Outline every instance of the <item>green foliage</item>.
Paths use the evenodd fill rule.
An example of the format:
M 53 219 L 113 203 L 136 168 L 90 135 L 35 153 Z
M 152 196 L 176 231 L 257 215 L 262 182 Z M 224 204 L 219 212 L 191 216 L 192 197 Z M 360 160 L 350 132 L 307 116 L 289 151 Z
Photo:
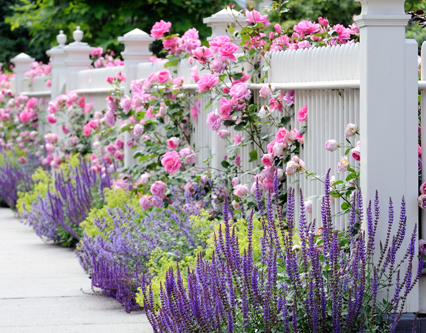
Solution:
M 115 190 L 117 189 L 105 189 L 105 200 L 106 204 L 100 207 L 93 207 L 89 213 L 85 221 L 80 224 L 80 226 L 86 234 L 92 237 L 100 234 L 100 232 L 93 222 L 94 218 L 104 218 L 107 220 L 105 222 L 109 224 L 105 231 L 110 231 L 113 227 L 112 220 L 108 213 L 108 209 L 116 208 L 117 207 L 122 208 L 126 205 L 129 205 L 131 207 L 143 217 L 144 214 L 138 202 L 139 201 L 139 197 L 132 193 L 123 189 Z

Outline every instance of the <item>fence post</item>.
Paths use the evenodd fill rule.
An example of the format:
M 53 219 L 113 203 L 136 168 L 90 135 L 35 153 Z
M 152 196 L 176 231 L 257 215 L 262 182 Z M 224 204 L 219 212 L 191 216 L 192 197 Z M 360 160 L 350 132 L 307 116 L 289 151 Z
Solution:
M 137 67 L 139 63 L 145 62 L 149 62 L 149 57 L 153 54 L 149 50 L 149 46 L 155 38 L 149 36 L 147 33 L 139 29 L 135 29 L 118 38 L 118 41 L 125 45 L 125 49 L 121 54 L 123 58 L 126 78 L 125 87 L 125 94 L 129 94 L 131 82 L 137 78 Z M 136 163 L 132 156 L 132 149 L 125 145 L 124 152 L 124 159 L 125 167 L 128 167 Z M 131 134 L 129 132 L 125 132 L 125 143 L 131 138 Z
M 379 191 L 382 209 L 382 218 L 377 229 L 376 248 L 376 256 L 379 251 L 379 240 L 386 238 L 387 198 L 391 197 L 395 206 L 395 220 L 398 221 L 401 197 L 405 195 L 407 220 L 407 235 L 402 246 L 404 250 L 408 247 L 410 235 L 418 219 L 417 195 L 418 188 L 417 127 L 417 42 L 405 40 L 405 27 L 410 17 L 404 13 L 404 0 L 362 0 L 362 13 L 354 19 L 360 28 L 360 123 L 362 156 L 361 161 L 361 187 L 363 192 L 365 205 L 374 200 L 375 190 Z M 411 292 L 407 300 L 405 312 L 417 312 L 419 307 L 418 283 Z M 417 273 L 417 258 L 413 263 L 413 275 Z M 401 273 L 405 274 L 406 266 L 401 268 Z
M 21 53 L 15 57 L 11 59 L 11 62 L 15 65 L 13 69 L 13 71 L 15 74 L 15 87 L 16 91 L 14 92 L 16 96 L 23 92 L 24 82 L 24 78 L 25 78 L 24 74 L 30 70 L 30 64 L 36 60 L 25 53 Z
M 67 68 L 66 91 L 77 89 L 78 85 L 78 71 L 88 69 L 90 68 L 91 60 L 89 56 L 93 48 L 86 43 L 81 41 L 83 37 L 83 31 L 81 31 L 79 25 L 73 33 L 74 42 L 68 45 L 64 48 L 66 53 L 67 53 L 67 57 L 65 61 Z
M 211 40 L 218 36 L 225 35 L 229 35 L 227 31 L 228 25 L 235 21 L 234 17 L 237 17 L 237 21 L 242 25 L 245 25 L 245 20 L 244 15 L 240 15 L 239 12 L 229 8 L 225 8 L 209 17 L 202 20 L 208 26 L 212 28 L 212 35 L 206 39 Z M 211 162 L 211 167 L 215 169 L 222 169 L 221 163 L 224 159 L 227 154 L 225 142 L 224 140 L 220 139 L 215 131 L 211 131 L 211 145 L 210 149 L 213 156 Z M 241 40 L 232 36 L 230 36 L 237 45 L 241 44 Z M 217 103 L 216 105 L 212 105 L 211 110 L 217 109 Z M 239 52 L 242 52 L 242 48 L 239 46 Z M 203 105 L 200 110 L 204 110 Z M 203 112 L 209 112 L 208 110 Z

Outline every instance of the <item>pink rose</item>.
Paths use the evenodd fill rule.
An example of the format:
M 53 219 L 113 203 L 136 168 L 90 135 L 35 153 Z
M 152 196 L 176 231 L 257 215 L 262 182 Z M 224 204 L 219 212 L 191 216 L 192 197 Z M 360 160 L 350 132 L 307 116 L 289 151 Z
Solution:
M 226 42 L 221 47 L 220 46 L 218 50 L 220 54 L 223 59 L 228 59 L 232 61 L 236 61 L 236 57 L 235 57 L 234 53 L 237 52 L 239 47 L 235 44 L 230 42 Z
M 108 126 L 114 126 L 116 122 L 116 118 L 114 112 L 111 110 L 110 110 L 105 113 L 105 121 Z
M 179 139 L 175 137 L 173 137 L 168 140 L 167 141 L 167 148 L 170 149 L 174 149 L 178 147 L 179 145 Z
M 337 151 L 338 146 L 338 142 L 335 140 L 328 140 L 325 144 L 325 148 L 327 151 L 334 152 L 336 149 Z
M 122 161 L 124 158 L 124 156 L 121 151 L 117 150 L 114 154 L 114 158 L 116 158 L 118 160 Z
M 273 189 L 273 181 L 269 180 L 271 179 L 266 178 L 262 181 L 262 185 L 265 189 L 269 190 Z
M 218 131 L 221 125 L 222 121 L 221 117 L 214 111 L 213 111 L 208 114 L 207 113 L 206 122 L 207 124 L 212 131 Z
M 225 139 L 229 137 L 232 134 L 229 131 L 225 130 L 220 130 L 218 133 L 218 137 L 221 139 Z
M 147 185 L 149 183 L 150 177 L 151 175 L 149 173 L 145 172 L 145 173 L 141 175 L 140 179 L 140 183 L 144 185 Z
M 259 96 L 263 98 L 268 98 L 272 93 L 272 92 L 271 88 L 267 85 L 266 85 L 262 87 L 259 92 Z
M 320 28 L 319 24 L 310 21 L 304 20 L 303 20 L 293 27 L 293 30 L 298 33 L 300 33 L 311 34 L 319 31 L 321 29 Z
M 206 63 L 210 58 L 214 57 L 214 53 L 208 48 L 204 46 L 200 46 L 202 47 L 197 47 L 196 49 L 192 51 L 192 54 L 197 61 L 201 64 L 206 64 Z
M 132 103 L 132 99 L 126 96 L 120 102 L 120 106 L 125 114 L 128 114 L 131 108 Z
M 51 83 L 52 83 L 51 79 L 50 79 L 46 81 L 46 87 L 50 88 L 51 87 Z
M 200 93 L 204 92 L 208 92 L 211 88 L 219 83 L 219 78 L 215 75 L 217 74 L 205 74 L 199 79 L 198 83 L 199 91 Z
M 188 148 L 184 148 L 179 151 L 180 156 L 185 160 L 182 161 L 186 164 L 191 165 L 189 164 L 194 164 L 196 160 L 196 155 L 194 151 L 192 149 Z
M 176 174 L 174 173 L 179 170 L 181 166 L 181 162 L 179 156 L 177 152 L 173 150 L 164 154 L 161 160 L 161 164 L 165 167 L 166 172 L 170 173 L 172 175 Z
M 232 109 L 236 102 L 236 100 L 234 97 L 230 99 L 229 100 L 224 97 L 222 97 L 220 101 L 219 113 L 222 119 L 227 120 L 231 119 L 230 118 L 230 115 L 232 111 Z
M 423 194 L 418 197 L 418 204 L 421 209 L 425 209 L 426 207 L 426 195 L 424 194 Z
M 267 27 L 271 24 L 270 23 L 267 18 L 269 16 L 267 15 L 262 15 L 257 11 L 256 10 L 250 11 L 246 8 L 245 11 L 246 19 L 246 23 L 250 24 L 263 23 L 265 27 Z
M 113 145 L 115 145 L 117 149 L 123 149 L 124 145 L 124 141 L 123 139 L 120 139 L 116 140 L 115 144 Z
M 282 30 L 281 26 L 277 23 L 277 24 L 274 25 L 274 29 L 277 34 L 281 34 Z
M 273 165 L 274 160 L 274 156 L 271 154 L 264 154 L 261 161 L 262 161 L 263 164 L 267 167 L 269 167 Z
M 248 194 L 248 188 L 247 184 L 241 185 L 237 185 L 234 190 L 233 193 L 240 198 L 242 198 Z
M 22 156 L 18 158 L 19 163 L 21 164 L 25 164 L 26 162 L 26 157 L 24 156 Z
M 142 134 L 143 130 L 144 130 L 144 126 L 140 124 L 136 124 L 133 129 L 133 135 L 138 136 L 141 134 Z
M 298 112 L 297 118 L 299 122 L 302 122 L 307 120 L 308 114 L 308 110 L 307 105 L 306 105 L 302 107 Z
M 419 144 L 418 146 L 418 156 L 421 156 L 422 152 L 422 148 Z
M 75 136 L 71 136 L 69 140 L 70 141 L 70 145 L 74 147 L 77 146 L 78 142 L 79 142 L 79 138 Z
M 337 169 L 339 173 L 346 172 L 349 166 L 349 164 L 348 160 L 346 156 L 343 156 L 339 162 L 338 161 Z
M 57 121 L 55 114 L 49 114 L 47 117 L 47 121 L 51 124 L 55 124 Z
M 355 147 L 355 148 L 351 150 L 351 155 L 356 161 L 360 161 L 360 147 Z
M 421 183 L 420 190 L 421 194 L 426 194 L 426 182 L 422 184 Z
M 276 135 L 275 140 L 276 141 L 281 143 L 283 142 L 287 142 L 288 138 L 289 140 L 290 132 L 285 128 L 280 128 Z
M 139 201 L 139 205 L 143 208 L 141 209 L 147 210 L 151 208 L 152 206 L 152 204 L 150 200 L 149 196 L 145 195 L 143 195 Z
M 209 44 L 213 51 L 216 51 L 222 46 L 226 43 L 230 41 L 230 39 L 229 37 L 225 35 L 220 35 L 222 36 L 217 36 L 210 41 Z
M 344 134 L 346 138 L 354 136 L 358 130 L 358 129 L 357 125 L 349 123 L 347 126 Z
M 312 199 L 310 199 L 304 202 L 305 206 L 305 209 L 307 213 L 311 215 L 312 213 Z
M 290 106 L 294 104 L 295 96 L 295 92 L 294 90 L 289 92 L 284 95 L 283 100 L 286 105 Z
M 251 98 L 250 97 L 251 95 L 251 91 L 248 89 L 246 84 L 244 83 L 238 83 L 233 86 L 232 87 L 229 93 L 230 96 L 234 97 L 238 100 Z
M 164 35 L 164 33 L 169 32 L 169 30 L 172 24 L 170 22 L 166 22 L 162 20 L 160 22 L 156 22 L 152 28 L 151 31 L 151 36 L 157 39 L 159 39 L 163 37 Z
M 170 77 L 170 74 L 168 70 L 162 70 L 158 72 L 158 82 L 160 83 L 164 83 L 168 81 Z
M 234 145 L 235 145 L 239 144 L 242 140 L 241 136 L 237 134 L 234 136 Z
M 198 82 L 200 79 L 198 75 L 198 66 L 195 66 L 191 68 L 191 79 L 195 81 L 196 82 Z
M 167 186 L 164 182 L 160 181 L 156 181 L 151 185 L 150 190 L 151 192 L 154 196 L 163 197 L 165 190 Z
M 420 239 L 419 242 L 419 252 L 421 255 L 425 255 L 426 253 L 426 241 L 424 239 Z
M 114 78 L 110 76 L 107 76 L 107 80 L 106 78 L 107 83 L 111 84 L 114 80 Z
M 32 117 L 31 113 L 28 111 L 23 111 L 19 116 L 19 117 L 21 121 L 21 122 L 26 123 L 30 121 Z

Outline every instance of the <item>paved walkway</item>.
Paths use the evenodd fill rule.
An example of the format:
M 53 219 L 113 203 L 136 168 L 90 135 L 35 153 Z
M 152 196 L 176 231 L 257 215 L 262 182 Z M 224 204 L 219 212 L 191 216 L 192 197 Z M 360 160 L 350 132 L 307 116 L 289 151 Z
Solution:
M 102 296 L 85 295 L 80 289 L 90 293 L 90 280 L 80 267 L 78 262 L 72 250 L 55 245 L 46 244 L 39 239 L 31 228 L 20 223 L 9 209 L 0 209 L 0 333 L 54 333 L 70 332 L 81 333 L 115 333 L 125 332 L 152 333 L 152 330 L 143 312 L 126 313 L 120 304 L 113 299 Z

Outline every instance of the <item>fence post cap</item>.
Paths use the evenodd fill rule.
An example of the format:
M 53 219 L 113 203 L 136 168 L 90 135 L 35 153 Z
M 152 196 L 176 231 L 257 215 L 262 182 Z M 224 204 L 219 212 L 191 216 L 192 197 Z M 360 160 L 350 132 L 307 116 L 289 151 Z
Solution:
M 140 29 L 137 28 L 127 33 L 122 36 L 118 37 L 118 41 L 122 42 L 129 41 L 133 41 L 137 40 L 144 41 L 154 41 L 155 39 L 145 32 Z
M 203 22 L 209 26 L 213 23 L 218 22 L 223 23 L 227 22 L 230 23 L 234 21 L 234 17 L 236 17 L 238 22 L 244 22 L 245 18 L 243 14 L 235 10 L 228 7 L 227 7 L 214 14 L 210 17 L 205 18 L 204 17 Z
M 24 53 L 21 53 L 11 59 L 12 62 L 17 63 L 29 63 L 35 61 L 35 59 Z
M 60 47 L 63 47 L 65 44 L 67 40 L 67 36 L 63 33 L 63 30 L 60 30 L 59 34 L 57 35 L 56 39 Z

